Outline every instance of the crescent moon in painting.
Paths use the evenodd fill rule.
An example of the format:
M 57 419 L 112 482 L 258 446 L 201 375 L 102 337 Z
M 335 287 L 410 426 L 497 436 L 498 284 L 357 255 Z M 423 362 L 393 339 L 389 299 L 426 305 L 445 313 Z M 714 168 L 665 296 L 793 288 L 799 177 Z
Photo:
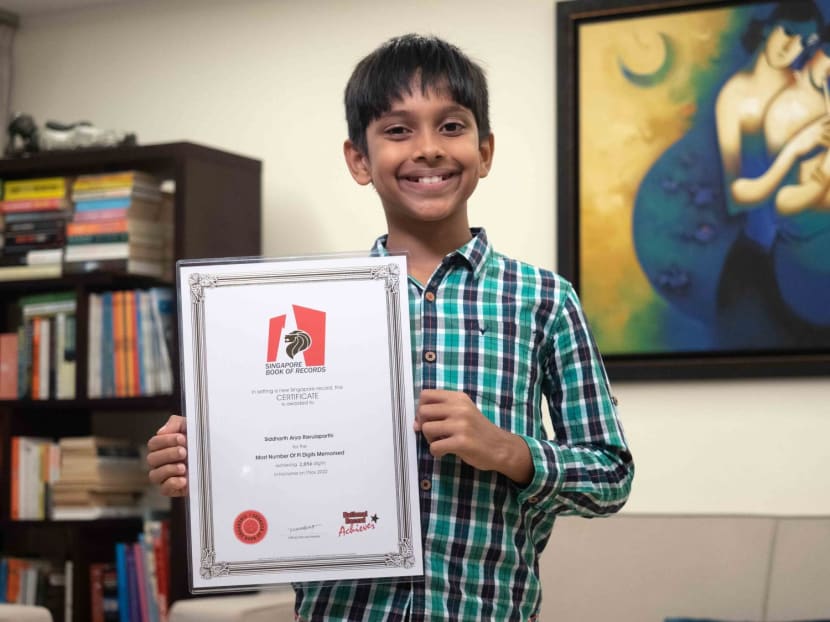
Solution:
M 664 80 L 674 64 L 675 56 L 674 46 L 668 36 L 664 33 L 657 33 L 645 44 L 638 39 L 636 45 L 627 45 L 628 65 L 622 57 L 618 55 L 617 60 L 618 65 L 624 77 L 635 86 L 646 88 L 655 86 Z M 630 64 L 635 64 L 639 70 L 630 69 Z M 655 65 L 655 69 L 648 70 Z

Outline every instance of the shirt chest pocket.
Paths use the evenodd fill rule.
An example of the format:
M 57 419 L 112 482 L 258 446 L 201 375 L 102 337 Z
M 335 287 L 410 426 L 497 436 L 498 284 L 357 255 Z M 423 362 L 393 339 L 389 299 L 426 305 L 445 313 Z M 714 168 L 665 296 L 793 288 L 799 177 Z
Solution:
M 534 380 L 536 364 L 532 337 L 528 328 L 512 322 L 502 322 L 473 318 L 455 322 L 447 328 L 448 341 L 457 343 L 457 352 L 452 356 L 458 364 L 447 370 L 449 376 L 455 375 L 459 385 L 457 389 L 466 392 L 487 417 L 505 427 L 512 427 L 503 416 L 511 411 L 524 408 L 530 398 Z

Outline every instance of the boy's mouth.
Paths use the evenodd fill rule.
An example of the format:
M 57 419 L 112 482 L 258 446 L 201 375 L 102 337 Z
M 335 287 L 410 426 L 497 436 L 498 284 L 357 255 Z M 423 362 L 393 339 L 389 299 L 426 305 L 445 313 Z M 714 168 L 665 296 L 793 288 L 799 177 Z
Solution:
M 404 176 L 403 179 L 410 182 L 425 185 L 432 185 L 440 183 L 449 179 L 454 176 L 454 173 L 446 173 L 446 174 L 426 176 Z

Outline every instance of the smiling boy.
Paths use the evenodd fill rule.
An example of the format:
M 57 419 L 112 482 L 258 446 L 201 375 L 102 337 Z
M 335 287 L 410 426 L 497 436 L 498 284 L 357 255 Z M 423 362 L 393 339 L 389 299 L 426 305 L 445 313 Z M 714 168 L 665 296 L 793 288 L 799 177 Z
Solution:
M 343 148 L 350 174 L 361 185 L 373 184 L 384 210 L 389 232 L 377 240 L 372 253 L 407 252 L 413 370 L 417 401 L 416 416 L 425 577 L 385 582 L 331 582 L 295 586 L 297 615 L 300 620 L 535 620 L 540 611 L 541 593 L 538 560 L 560 512 L 596 516 L 616 512 L 628 497 L 634 468 L 612 400 L 603 367 L 572 286 L 553 273 L 502 256 L 493 249 L 483 229 L 470 229 L 466 202 L 492 165 L 494 142 L 488 119 L 488 93 L 483 71 L 456 47 L 432 36 L 407 35 L 387 41 L 358 64 L 347 85 L 345 99 L 349 136 Z M 173 416 L 148 443 L 151 480 L 170 496 L 186 494 L 184 419 Z M 543 430 L 541 400 L 547 399 L 555 437 L 550 440 Z

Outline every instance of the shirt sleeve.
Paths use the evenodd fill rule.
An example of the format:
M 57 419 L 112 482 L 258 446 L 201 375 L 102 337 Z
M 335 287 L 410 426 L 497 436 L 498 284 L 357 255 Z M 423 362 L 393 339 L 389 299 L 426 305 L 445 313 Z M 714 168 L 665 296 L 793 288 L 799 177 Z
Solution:
M 548 401 L 554 435 L 552 440 L 523 436 L 529 448 L 535 471 L 532 482 L 519 493 L 519 502 L 531 504 L 543 512 L 574 514 L 591 517 L 617 512 L 627 500 L 634 472 L 634 466 L 616 410 L 601 357 L 589 330 L 576 293 L 570 285 L 563 281 L 562 300 L 553 319 L 543 364 L 545 378 L 543 388 Z

